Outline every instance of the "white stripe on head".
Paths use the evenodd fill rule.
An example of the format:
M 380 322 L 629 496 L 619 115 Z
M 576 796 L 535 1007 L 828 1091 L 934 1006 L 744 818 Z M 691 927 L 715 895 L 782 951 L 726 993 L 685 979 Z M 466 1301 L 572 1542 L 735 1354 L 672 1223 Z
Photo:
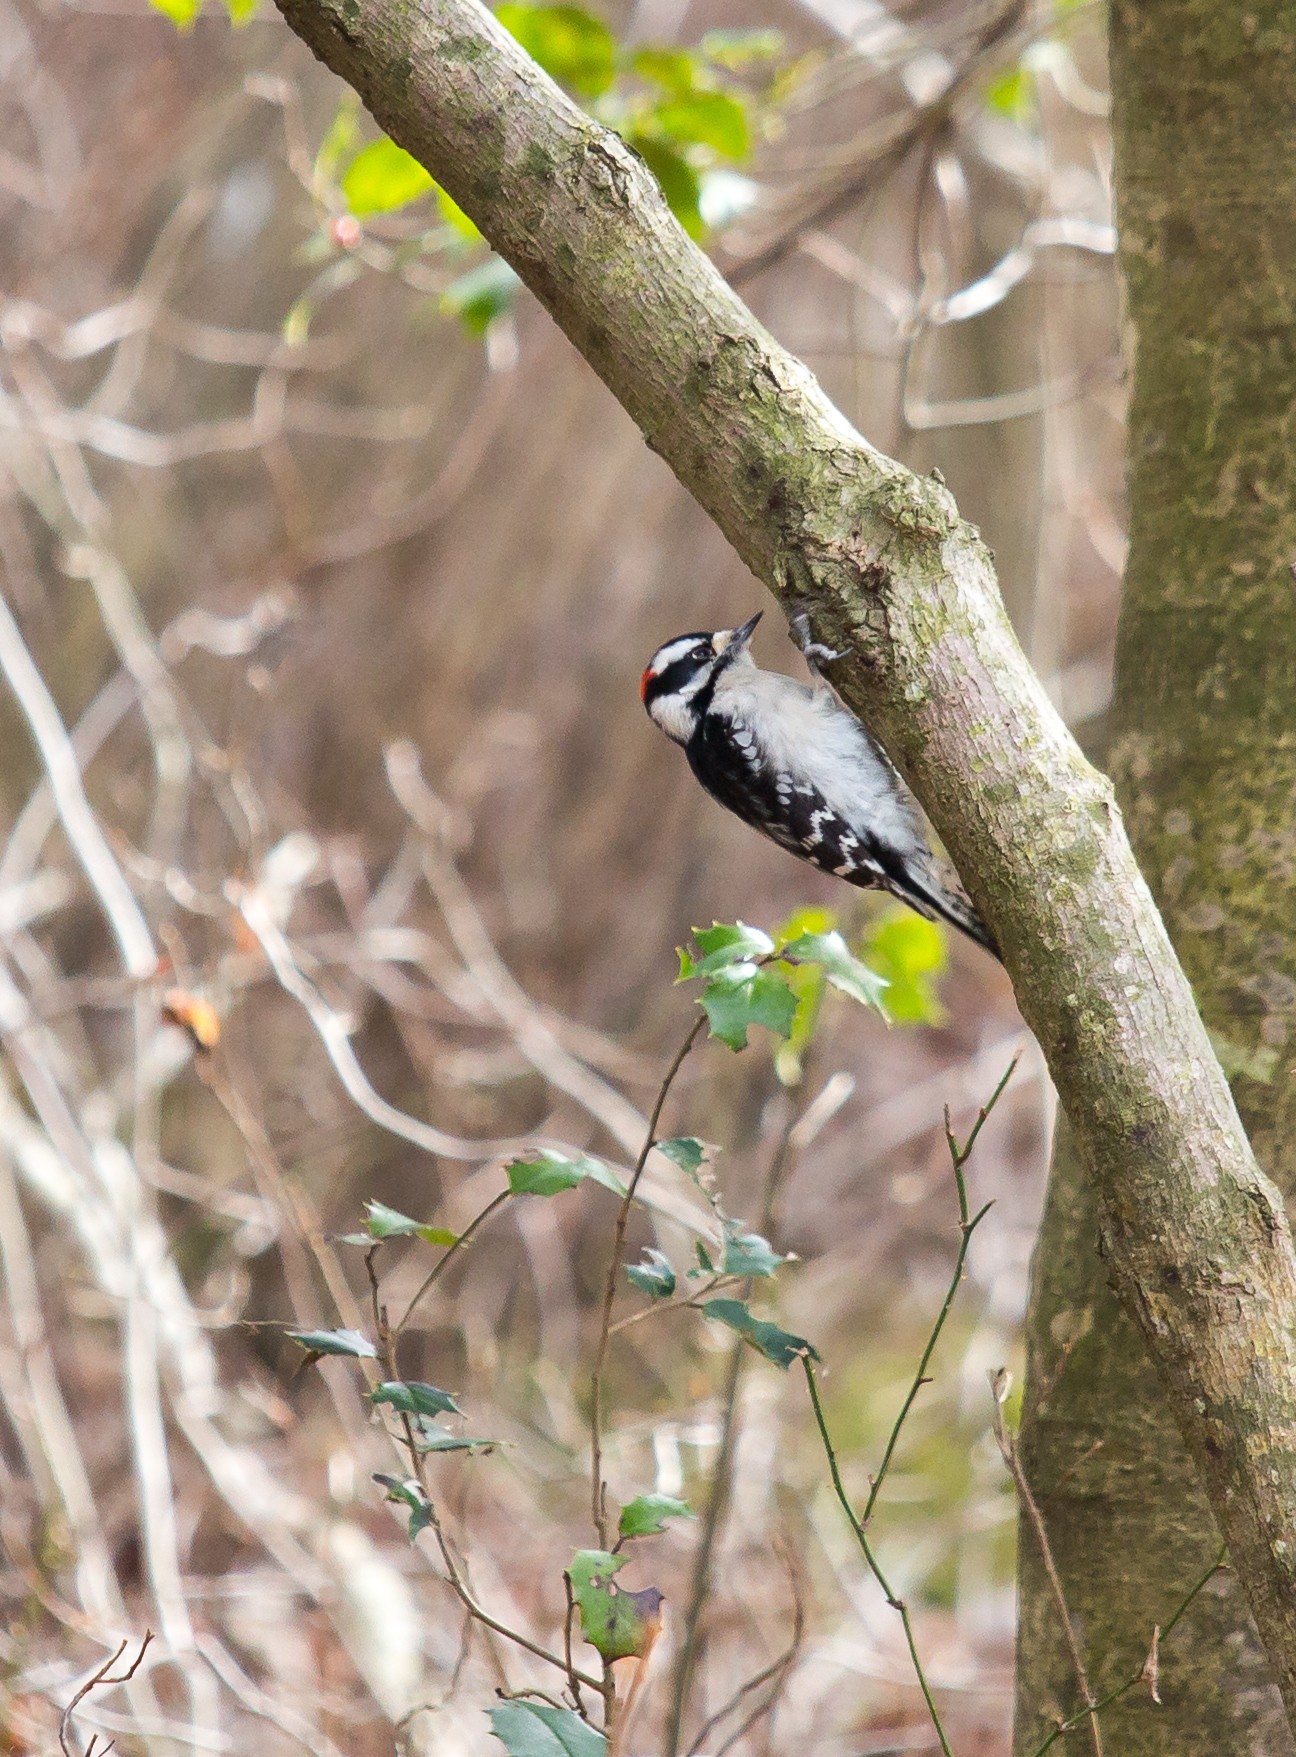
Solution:
M 671 664 L 685 657 L 699 642 L 699 637 L 694 634 L 676 637 L 659 648 L 650 662 L 649 670 L 658 676 Z

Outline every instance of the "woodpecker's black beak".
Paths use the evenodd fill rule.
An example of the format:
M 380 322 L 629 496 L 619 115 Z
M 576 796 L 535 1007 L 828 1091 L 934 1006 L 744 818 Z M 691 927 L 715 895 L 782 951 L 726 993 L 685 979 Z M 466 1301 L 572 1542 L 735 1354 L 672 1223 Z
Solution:
M 712 636 L 713 645 L 717 653 L 731 660 L 745 649 L 763 615 L 763 611 L 758 611 L 744 623 L 731 630 L 719 630 Z

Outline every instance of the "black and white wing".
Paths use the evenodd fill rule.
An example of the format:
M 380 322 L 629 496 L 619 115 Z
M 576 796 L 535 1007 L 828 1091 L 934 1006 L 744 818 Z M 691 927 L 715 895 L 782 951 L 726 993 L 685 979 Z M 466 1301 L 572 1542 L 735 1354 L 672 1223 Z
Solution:
M 889 884 L 880 844 L 863 828 L 852 823 L 832 806 L 818 786 L 805 775 L 795 775 L 771 762 L 752 729 L 739 720 L 713 713 L 705 717 L 687 748 L 690 765 L 704 788 L 721 804 L 789 852 L 831 874 L 867 889 Z
M 692 771 L 711 797 L 789 852 L 829 874 L 861 888 L 886 890 L 928 919 L 941 919 L 998 956 L 992 937 L 968 899 L 943 885 L 931 868 L 929 852 L 917 836 L 907 809 L 893 796 L 879 796 L 883 825 L 904 827 L 904 843 L 878 835 L 858 814 L 848 815 L 832 803 L 804 767 L 795 771 L 772 760 L 750 725 L 737 715 L 713 712 L 704 716 L 686 749 Z M 869 747 L 879 765 L 886 761 Z

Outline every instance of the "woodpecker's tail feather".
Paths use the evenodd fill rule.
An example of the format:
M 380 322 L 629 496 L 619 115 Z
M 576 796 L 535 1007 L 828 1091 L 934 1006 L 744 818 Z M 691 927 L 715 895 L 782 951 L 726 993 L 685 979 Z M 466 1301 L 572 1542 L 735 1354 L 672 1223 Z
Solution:
M 990 931 L 968 899 L 961 894 L 943 886 L 937 878 L 906 871 L 901 874 L 890 874 L 888 887 L 895 896 L 928 918 L 938 918 L 964 934 L 1002 963 L 1001 953 Z

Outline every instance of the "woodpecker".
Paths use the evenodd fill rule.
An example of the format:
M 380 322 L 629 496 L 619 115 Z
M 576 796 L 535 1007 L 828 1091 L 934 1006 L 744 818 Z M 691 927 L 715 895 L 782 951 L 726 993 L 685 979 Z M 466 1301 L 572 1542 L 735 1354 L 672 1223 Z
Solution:
M 969 901 L 943 880 L 919 824 L 916 808 L 898 774 L 866 728 L 834 698 L 816 663 L 841 657 L 811 641 L 804 615 L 793 619 L 794 636 L 812 669 L 814 686 L 758 668 L 747 648 L 762 612 L 735 628 L 680 635 L 660 646 L 642 675 L 639 694 L 650 717 L 685 753 L 696 779 L 715 800 L 792 854 L 858 887 L 886 890 L 925 917 L 943 920 L 998 957 L 996 942 Z

